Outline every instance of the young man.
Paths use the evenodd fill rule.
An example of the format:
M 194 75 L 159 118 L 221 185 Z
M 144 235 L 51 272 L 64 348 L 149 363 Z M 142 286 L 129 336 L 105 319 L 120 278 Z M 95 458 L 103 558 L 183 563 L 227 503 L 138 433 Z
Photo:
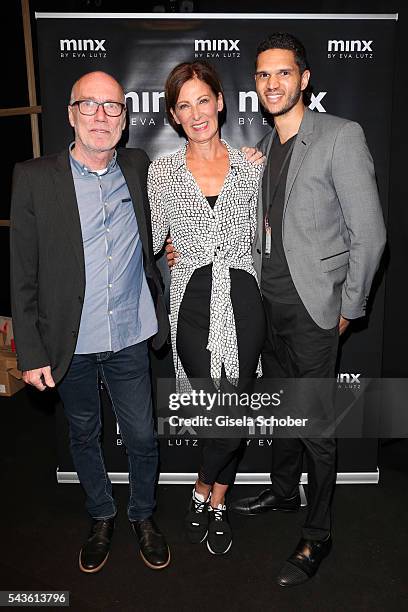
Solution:
M 264 109 L 274 117 L 275 128 L 263 138 L 258 147 L 267 157 L 258 207 L 258 231 L 253 247 L 254 262 L 260 279 L 268 325 L 267 336 L 262 356 L 264 378 L 334 378 L 339 335 L 345 331 L 350 321 L 365 315 L 368 295 L 385 243 L 385 231 L 375 178 L 373 162 L 361 128 L 357 123 L 329 115 L 311 112 L 305 105 L 303 98 L 310 76 L 304 47 L 293 35 L 275 32 L 260 44 L 257 51 L 255 80 L 257 92 Z M 313 576 L 331 547 L 330 504 L 336 477 L 336 443 L 334 438 L 274 438 L 271 478 L 273 486 L 256 497 L 236 500 L 229 507 L 242 515 L 255 515 L 270 510 L 295 511 L 301 506 L 298 489 L 305 452 L 308 468 L 308 509 L 300 540 L 294 552 L 283 566 L 277 579 L 280 586 L 291 586 L 303 583 Z
M 69 121 L 75 132 L 74 143 L 59 154 L 32 160 L 15 166 L 11 219 L 12 309 L 19 363 L 25 382 L 41 390 L 57 385 L 69 424 L 71 453 L 81 483 L 85 490 L 87 510 L 92 518 L 91 532 L 79 555 L 80 570 L 89 574 L 99 571 L 107 561 L 117 511 L 101 450 L 101 421 L 98 385 L 101 377 L 110 397 L 128 454 L 130 491 L 128 517 L 139 540 L 142 559 L 152 569 L 167 567 L 171 557 L 165 539 L 152 519 L 158 463 L 157 442 L 153 426 L 148 351 L 148 339 L 153 337 L 153 348 L 159 348 L 168 337 L 168 320 L 152 248 L 150 217 L 146 189 L 146 181 L 149 159 L 143 150 L 115 149 L 125 127 L 126 111 L 123 89 L 115 79 L 102 71 L 85 74 L 74 84 L 68 108 Z

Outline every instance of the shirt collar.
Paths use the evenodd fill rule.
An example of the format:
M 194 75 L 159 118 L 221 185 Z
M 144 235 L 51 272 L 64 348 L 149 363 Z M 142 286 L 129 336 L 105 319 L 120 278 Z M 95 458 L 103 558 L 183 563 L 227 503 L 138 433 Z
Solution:
M 70 161 L 72 166 L 76 171 L 82 175 L 95 175 L 95 172 L 90 170 L 87 166 L 78 161 L 72 154 L 72 151 L 75 145 L 75 142 L 73 142 L 69 145 L 69 149 Z M 115 168 L 117 163 L 117 151 L 115 150 L 113 155 L 103 175 L 107 174 Z
M 244 154 L 240 151 L 231 147 L 225 140 L 221 139 L 221 141 L 226 147 L 228 152 L 230 165 L 231 168 L 238 167 L 246 163 Z M 173 157 L 174 170 L 178 170 L 181 168 L 186 168 L 186 156 L 188 144 L 187 141 L 184 146 L 175 153 Z

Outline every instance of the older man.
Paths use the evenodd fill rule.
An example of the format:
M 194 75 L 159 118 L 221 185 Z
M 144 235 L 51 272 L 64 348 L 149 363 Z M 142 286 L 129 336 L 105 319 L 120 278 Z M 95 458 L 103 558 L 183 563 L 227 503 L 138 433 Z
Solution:
M 128 517 L 139 540 L 141 557 L 153 570 L 169 565 L 170 553 L 164 537 L 152 519 L 158 463 L 158 450 L 153 424 L 148 349 L 149 337 L 154 348 L 160 347 L 168 336 L 168 320 L 152 249 L 149 207 L 146 192 L 146 178 L 149 159 L 143 150 L 115 149 L 127 121 L 123 89 L 115 79 L 103 72 L 90 72 L 74 83 L 68 108 L 69 121 L 75 132 L 75 141 L 59 154 L 17 164 L 14 173 L 11 222 L 12 309 L 19 363 L 25 382 L 41 390 L 57 385 L 69 424 L 71 453 L 81 483 L 86 493 L 86 507 L 92 519 L 91 532 L 79 555 L 79 567 L 85 573 L 95 573 L 101 569 L 108 558 L 117 510 L 102 454 L 99 384 L 101 378 L 110 398 L 128 454 L 130 490 Z

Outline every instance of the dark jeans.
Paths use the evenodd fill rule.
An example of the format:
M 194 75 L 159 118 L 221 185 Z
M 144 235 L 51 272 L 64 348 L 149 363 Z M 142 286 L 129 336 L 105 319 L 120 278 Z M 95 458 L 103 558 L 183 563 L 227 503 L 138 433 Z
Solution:
M 155 505 L 155 488 L 158 466 L 158 454 L 157 441 L 153 425 L 151 389 L 147 340 L 114 353 L 109 352 L 81 355 L 75 355 L 65 377 L 58 387 L 69 424 L 71 453 L 78 476 L 86 494 L 86 507 L 91 516 L 96 519 L 104 519 L 114 516 L 117 510 L 112 494 L 112 487 L 104 463 L 101 445 L 101 412 L 98 379 L 101 378 L 108 392 L 128 455 L 130 492 L 128 508 L 128 516 L 130 520 L 144 519 L 151 515 Z
M 324 330 L 314 322 L 302 304 L 285 304 L 273 302 L 264 297 L 264 302 L 268 331 L 262 355 L 263 374 L 265 378 L 334 378 L 338 344 L 338 328 Z M 330 532 L 331 524 L 330 505 L 336 479 L 336 440 L 332 438 L 277 438 L 272 441 L 272 466 L 271 477 L 273 490 L 278 496 L 291 497 L 297 492 L 302 472 L 303 454 L 306 455 L 308 474 L 308 508 L 306 520 L 302 532 L 303 537 L 318 540 L 324 539 Z M 329 414 L 332 406 L 327 406 Z M 332 401 L 329 396 L 326 401 Z

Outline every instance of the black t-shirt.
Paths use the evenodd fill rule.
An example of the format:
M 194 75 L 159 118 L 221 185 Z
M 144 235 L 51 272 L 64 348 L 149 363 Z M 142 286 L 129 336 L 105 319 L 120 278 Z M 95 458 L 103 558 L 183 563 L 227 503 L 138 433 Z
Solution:
M 279 137 L 276 132 L 270 151 L 263 178 L 262 188 L 272 201 L 266 201 L 266 206 L 269 210 L 264 210 L 264 218 L 268 211 L 268 218 L 271 229 L 271 248 L 270 257 L 265 257 L 265 223 L 263 234 L 263 252 L 261 289 L 266 298 L 277 302 L 291 304 L 302 303 L 292 280 L 284 251 L 282 239 L 282 226 L 286 184 L 288 170 L 293 147 L 296 135 L 291 138 L 283 144 L 280 143 Z

